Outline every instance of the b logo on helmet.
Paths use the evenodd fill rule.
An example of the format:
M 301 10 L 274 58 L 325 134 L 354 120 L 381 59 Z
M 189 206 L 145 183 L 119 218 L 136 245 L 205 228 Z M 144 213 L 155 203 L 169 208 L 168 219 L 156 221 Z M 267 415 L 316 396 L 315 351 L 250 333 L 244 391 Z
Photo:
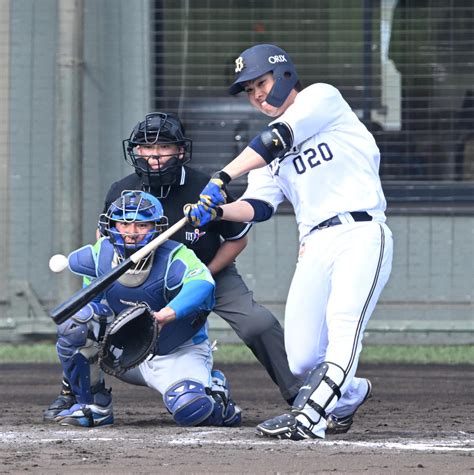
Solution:
M 240 73 L 244 68 L 244 62 L 242 57 L 240 57 L 235 60 L 235 73 Z
M 269 57 L 268 58 L 268 62 L 271 64 L 273 64 L 287 62 L 287 60 L 285 56 L 283 55 L 274 55 Z

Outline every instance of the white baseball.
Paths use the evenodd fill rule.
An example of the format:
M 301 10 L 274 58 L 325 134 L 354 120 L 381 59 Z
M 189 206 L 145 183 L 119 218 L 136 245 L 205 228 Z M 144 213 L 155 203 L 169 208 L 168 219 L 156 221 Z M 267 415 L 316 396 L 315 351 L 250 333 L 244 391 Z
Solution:
M 56 273 L 58 273 L 64 270 L 68 265 L 68 258 L 65 256 L 61 254 L 55 254 L 50 258 L 49 262 L 49 266 L 50 270 Z

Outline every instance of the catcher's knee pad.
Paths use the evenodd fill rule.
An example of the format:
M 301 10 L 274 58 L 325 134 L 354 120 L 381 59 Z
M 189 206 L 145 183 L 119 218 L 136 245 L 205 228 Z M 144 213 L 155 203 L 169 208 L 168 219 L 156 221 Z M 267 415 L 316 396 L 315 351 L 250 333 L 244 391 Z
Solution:
M 176 383 L 166 390 L 163 396 L 165 406 L 172 415 L 176 423 L 183 426 L 195 426 L 200 424 L 206 420 L 214 411 L 214 399 L 208 394 L 204 385 L 198 381 L 190 380 L 184 380 Z
M 108 323 L 112 321 L 114 314 L 108 306 L 102 304 L 92 303 L 82 308 L 78 313 L 58 326 L 57 332 L 58 336 L 56 346 L 58 356 L 62 365 L 64 374 L 71 386 L 72 391 L 80 402 L 88 404 L 92 402 L 91 386 L 98 383 L 102 377 L 97 363 L 99 348 L 99 342 Z
M 341 397 L 340 388 L 345 378 L 345 372 L 338 366 L 332 363 L 324 362 L 311 370 L 306 377 L 303 385 L 293 403 L 293 411 L 304 414 L 312 425 L 318 424 L 322 418 L 327 419 L 326 409 L 332 401 L 335 396 L 338 400 Z

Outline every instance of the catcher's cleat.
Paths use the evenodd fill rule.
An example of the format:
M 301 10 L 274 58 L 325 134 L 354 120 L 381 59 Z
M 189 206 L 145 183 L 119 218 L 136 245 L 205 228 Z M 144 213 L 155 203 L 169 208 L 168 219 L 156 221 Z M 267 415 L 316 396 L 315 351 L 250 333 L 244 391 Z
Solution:
M 62 411 L 68 409 L 76 403 L 76 398 L 72 393 L 69 385 L 64 379 L 62 383 L 62 388 L 60 393 L 57 397 L 43 413 L 43 422 L 54 422 L 56 416 Z
M 285 439 L 297 441 L 308 439 L 320 439 L 296 419 L 296 415 L 293 413 L 286 413 L 265 421 L 260 424 L 256 427 L 257 435 L 264 437 L 268 437 L 280 439 Z
M 372 397 L 372 385 L 370 380 L 366 379 L 368 386 L 366 394 L 360 404 L 356 408 L 353 413 L 346 416 L 341 417 L 337 417 L 332 414 L 328 416 L 327 421 L 327 425 L 326 434 L 338 434 L 347 433 L 351 427 L 353 423 L 353 418 L 356 412 L 368 399 Z
M 96 427 L 113 424 L 114 420 L 112 403 L 105 407 L 94 404 L 85 405 L 87 404 L 75 404 L 70 408 L 59 413 L 55 420 L 57 422 L 61 425 L 66 425 L 86 427 Z

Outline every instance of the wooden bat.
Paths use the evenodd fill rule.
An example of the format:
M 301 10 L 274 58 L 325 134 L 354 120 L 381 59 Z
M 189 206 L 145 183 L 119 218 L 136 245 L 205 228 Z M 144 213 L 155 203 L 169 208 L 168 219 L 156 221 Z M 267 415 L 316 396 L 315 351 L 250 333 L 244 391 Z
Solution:
M 184 216 L 182 219 L 133 254 L 119 265 L 100 277 L 92 281 L 90 285 L 80 290 L 69 299 L 52 310 L 49 315 L 57 325 L 61 324 L 73 315 L 100 293 L 106 289 L 130 268 L 157 248 L 167 240 L 172 235 L 184 226 L 188 220 Z

